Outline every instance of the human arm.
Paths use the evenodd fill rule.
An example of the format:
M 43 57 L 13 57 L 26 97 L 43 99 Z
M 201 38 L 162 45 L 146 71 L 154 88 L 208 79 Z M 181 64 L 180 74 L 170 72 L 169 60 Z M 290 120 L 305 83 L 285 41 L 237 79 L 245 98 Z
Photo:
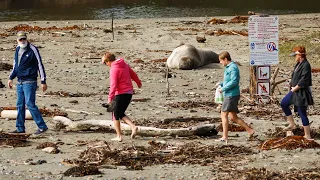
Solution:
M 117 73 L 118 73 L 115 69 L 114 71 L 111 67 L 109 75 L 110 81 L 110 85 L 108 99 L 108 103 L 111 103 L 113 99 L 115 96 L 115 94 L 118 82 Z
M 131 68 L 130 66 L 129 69 L 130 75 L 132 80 L 136 82 L 137 85 L 140 89 L 142 86 L 142 85 L 141 81 L 138 76 Z

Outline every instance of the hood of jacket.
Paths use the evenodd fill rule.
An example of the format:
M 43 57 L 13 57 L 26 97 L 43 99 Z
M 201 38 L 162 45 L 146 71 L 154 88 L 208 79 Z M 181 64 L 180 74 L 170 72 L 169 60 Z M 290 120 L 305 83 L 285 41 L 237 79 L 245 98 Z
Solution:
M 125 68 L 126 67 L 126 63 L 125 63 L 124 59 L 121 58 L 116 60 L 112 63 L 112 66 L 111 64 L 112 68 Z

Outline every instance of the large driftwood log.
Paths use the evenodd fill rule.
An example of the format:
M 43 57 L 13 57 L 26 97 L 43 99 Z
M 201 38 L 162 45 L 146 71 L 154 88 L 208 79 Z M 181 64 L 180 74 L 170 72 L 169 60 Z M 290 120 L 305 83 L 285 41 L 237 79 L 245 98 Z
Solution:
M 216 135 L 217 133 L 216 129 L 214 124 L 205 124 L 201 125 L 187 128 L 169 129 L 164 129 L 152 127 L 141 126 L 137 126 L 138 128 L 137 135 L 142 136 L 148 137 L 153 136 L 173 136 L 186 137 L 195 135 L 200 136 L 209 136 Z M 114 128 L 114 124 L 112 120 L 89 120 L 73 121 L 65 117 L 61 116 L 55 116 L 53 119 L 54 121 L 59 122 L 67 126 L 66 129 L 70 131 L 79 131 L 88 130 L 93 127 L 101 127 L 113 129 Z M 131 129 L 129 125 L 122 123 L 121 124 L 121 128 L 124 134 L 131 134 Z

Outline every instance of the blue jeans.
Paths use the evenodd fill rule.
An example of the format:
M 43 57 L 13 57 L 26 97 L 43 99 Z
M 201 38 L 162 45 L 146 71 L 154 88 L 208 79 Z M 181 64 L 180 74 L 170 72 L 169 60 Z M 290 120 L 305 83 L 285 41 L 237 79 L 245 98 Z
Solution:
M 281 104 L 282 109 L 286 116 L 288 116 L 292 115 L 292 113 L 290 109 L 291 104 L 290 103 L 291 98 L 293 93 L 292 92 L 291 90 L 282 100 L 280 106 Z M 305 106 L 299 106 L 298 108 L 297 106 L 298 113 L 302 121 L 303 126 L 308 126 L 309 124 L 309 120 L 307 116 L 307 107 Z
M 17 85 L 17 90 L 16 88 L 17 96 L 17 104 L 16 102 L 17 110 L 18 115 L 17 113 L 16 127 L 19 132 L 24 131 L 25 131 L 25 105 L 27 105 L 28 109 L 30 112 L 33 118 L 39 129 L 47 129 L 47 127 L 38 108 L 35 104 L 36 96 L 37 82 L 32 82 L 34 83 L 18 84 Z

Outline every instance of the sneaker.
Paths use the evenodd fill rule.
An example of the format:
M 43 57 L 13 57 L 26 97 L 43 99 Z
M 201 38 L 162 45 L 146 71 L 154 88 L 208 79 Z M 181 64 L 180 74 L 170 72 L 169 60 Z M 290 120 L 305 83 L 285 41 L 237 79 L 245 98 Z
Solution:
M 43 133 L 47 131 L 49 129 L 47 128 L 43 129 L 38 129 L 34 134 L 34 135 L 38 135 Z
M 17 133 L 15 134 L 20 133 L 25 133 L 25 131 L 21 131 L 15 130 L 9 133 Z

